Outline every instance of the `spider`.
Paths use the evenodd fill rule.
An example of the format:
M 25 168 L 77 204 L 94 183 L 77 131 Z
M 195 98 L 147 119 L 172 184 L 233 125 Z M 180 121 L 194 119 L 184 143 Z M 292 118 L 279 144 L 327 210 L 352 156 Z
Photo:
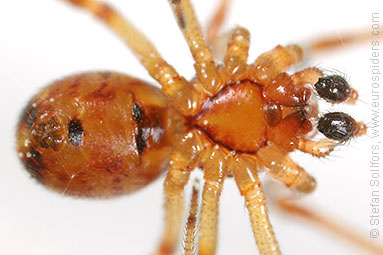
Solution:
M 235 81 L 230 81 L 230 84 L 227 86 L 234 87 L 235 85 Z M 242 155 L 242 153 L 240 152 L 235 155 L 233 155 L 233 157 L 236 157 L 236 155 Z M 191 139 L 192 137 L 191 138 L 189 134 L 187 137 Z M 172 219 L 176 219 L 176 217 L 171 217 Z M 230 153 L 229 157 L 231 155 Z M 203 145 L 206 146 L 208 145 Z M 236 150 L 239 151 L 241 150 Z M 74 129 L 76 129 L 75 127 Z M 239 158 L 238 160 L 240 160 Z

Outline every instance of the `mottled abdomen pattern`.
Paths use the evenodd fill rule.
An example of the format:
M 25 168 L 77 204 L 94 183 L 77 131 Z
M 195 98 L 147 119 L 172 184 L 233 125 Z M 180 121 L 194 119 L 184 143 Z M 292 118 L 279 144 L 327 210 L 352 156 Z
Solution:
M 92 197 L 108 197 L 132 192 L 143 187 L 158 177 L 160 173 L 167 169 L 169 156 L 174 145 L 182 134 L 184 129 L 184 119 L 169 104 L 159 90 L 141 81 L 122 74 L 103 72 L 98 73 L 88 73 L 72 76 L 56 82 L 40 91 L 28 104 L 20 119 L 17 129 L 17 148 L 20 157 L 31 175 L 46 186 L 69 195 Z

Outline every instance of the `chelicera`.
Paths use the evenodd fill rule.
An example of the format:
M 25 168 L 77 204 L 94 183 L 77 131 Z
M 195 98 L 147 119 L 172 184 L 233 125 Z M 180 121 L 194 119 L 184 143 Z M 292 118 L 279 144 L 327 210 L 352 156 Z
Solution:
M 202 33 L 189 0 L 169 0 L 179 26 L 185 37 L 195 61 L 196 78 L 189 82 L 163 59 L 151 43 L 136 29 L 108 5 L 92 0 L 67 0 L 88 10 L 105 23 L 123 39 L 155 80 L 162 86 L 161 91 L 142 81 L 123 74 L 106 72 L 88 73 L 72 76 L 56 82 L 42 90 L 27 106 L 18 125 L 17 136 L 17 150 L 28 171 L 43 184 L 53 189 L 70 195 L 88 197 L 109 197 L 130 193 L 144 187 L 168 168 L 164 185 L 166 213 L 164 231 L 158 254 L 172 254 L 178 241 L 184 215 L 184 188 L 188 182 L 191 171 L 198 167 L 203 168 L 205 181 L 203 191 L 199 230 L 199 254 L 214 254 L 216 249 L 219 200 L 225 178 L 233 176 L 241 194 L 245 199 L 256 241 L 261 254 L 281 254 L 268 215 L 268 211 L 258 172 L 262 170 L 275 179 L 301 192 L 310 193 L 316 188 L 315 179 L 289 157 L 289 152 L 298 150 L 320 157 L 327 156 L 338 144 L 365 133 L 366 126 L 345 113 L 339 112 L 320 114 L 316 100 L 320 97 L 332 103 L 356 102 L 357 94 L 341 76 L 334 75 L 326 76 L 319 68 L 307 68 L 292 74 L 285 72 L 288 68 L 298 63 L 303 57 L 303 49 L 297 45 L 278 46 L 260 56 L 248 65 L 249 33 L 244 27 L 234 27 L 222 64 L 216 63 Z M 309 140 L 311 133 L 317 129 L 327 137 L 318 141 Z

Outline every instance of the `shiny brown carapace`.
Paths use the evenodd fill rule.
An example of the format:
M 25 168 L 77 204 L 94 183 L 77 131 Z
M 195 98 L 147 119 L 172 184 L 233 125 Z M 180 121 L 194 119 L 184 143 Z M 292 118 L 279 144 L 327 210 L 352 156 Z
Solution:
M 93 0 L 66 0 L 76 5 L 85 8 L 106 24 L 123 39 L 152 77 L 161 85 L 161 90 L 130 76 L 111 72 L 99 72 L 74 75 L 55 82 L 40 91 L 29 103 L 22 114 L 17 130 L 17 150 L 22 161 L 33 177 L 48 187 L 65 194 L 84 197 L 111 197 L 136 191 L 153 181 L 163 172 L 168 170 L 164 184 L 165 212 L 164 232 L 156 254 L 173 254 L 177 246 L 185 215 L 183 193 L 191 172 L 198 167 L 205 171 L 200 214 L 196 214 L 197 206 L 194 198 L 190 227 L 195 225 L 195 217 L 199 216 L 198 254 L 215 254 L 217 243 L 218 212 L 220 195 L 226 177 L 234 178 L 248 210 L 255 239 L 260 253 L 266 255 L 281 253 L 270 222 L 264 193 L 258 175 L 263 170 L 272 178 L 298 191 L 306 193 L 312 192 L 316 186 L 316 180 L 288 156 L 291 151 L 299 150 L 317 157 L 325 157 L 338 145 L 354 137 L 364 134 L 367 127 L 343 112 L 321 114 L 318 107 L 318 99 L 322 98 L 331 103 L 355 103 L 357 94 L 343 77 L 331 74 L 327 75 L 320 69 L 311 67 L 289 74 L 287 69 L 301 61 L 305 52 L 297 45 L 277 46 L 248 64 L 248 53 L 250 42 L 249 31 L 242 27 L 232 29 L 224 59 L 220 62 L 214 59 L 207 42 L 204 38 L 189 0 L 169 0 L 176 20 L 188 44 L 195 62 L 195 79 L 188 81 L 163 59 L 147 38 L 107 4 Z M 215 40 L 229 1 L 222 0 L 221 5 L 208 32 L 208 43 Z M 311 139 L 317 131 L 326 136 L 319 140 Z M 188 251 L 194 250 L 189 238 Z M 312 51 L 324 50 L 315 48 L 313 43 Z M 340 43 L 330 45 L 336 48 Z

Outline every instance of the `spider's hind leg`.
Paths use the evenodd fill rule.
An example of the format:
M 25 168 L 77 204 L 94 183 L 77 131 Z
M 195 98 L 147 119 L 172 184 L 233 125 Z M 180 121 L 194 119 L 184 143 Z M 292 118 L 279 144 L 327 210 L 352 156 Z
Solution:
M 281 198 L 276 201 L 279 208 L 283 211 L 290 214 L 301 218 L 311 222 L 317 225 L 342 238 L 347 241 L 352 245 L 357 246 L 367 251 L 367 250 L 375 254 L 383 254 L 383 247 L 379 247 L 376 243 L 370 241 L 349 228 L 350 224 L 342 223 L 344 224 L 339 224 L 339 219 L 336 217 L 331 217 L 322 215 L 315 210 L 309 208 L 298 204 L 297 202 L 294 202 L 292 198 Z
M 205 182 L 203 190 L 201 211 L 199 229 L 199 255 L 212 255 L 216 253 L 217 242 L 218 224 L 219 201 L 223 187 L 223 184 L 227 174 L 227 167 L 225 161 L 225 153 L 223 153 L 218 149 L 213 148 L 210 153 L 206 153 L 206 158 L 203 165 Z
M 164 182 L 164 195 L 165 201 L 164 205 L 165 211 L 165 219 L 162 239 L 160 245 L 156 254 L 165 255 L 173 254 L 176 247 L 179 242 L 180 234 L 182 227 L 182 222 L 184 218 L 185 209 L 184 198 L 184 188 L 189 180 L 190 174 L 200 163 L 200 159 L 206 143 L 201 135 L 199 131 L 189 131 L 175 148 L 170 159 L 170 168 Z
M 186 223 L 185 233 L 184 248 L 184 255 L 194 255 L 195 253 L 195 248 L 196 234 L 197 228 L 196 226 L 197 222 L 199 201 L 200 185 L 200 184 L 197 178 L 193 182 L 193 186 L 191 199 L 190 203 L 189 212 Z
M 279 246 L 276 240 L 269 218 L 264 192 L 258 176 L 257 159 L 252 156 L 241 155 L 239 158 L 233 158 L 231 163 L 235 180 L 241 195 L 245 198 L 246 206 L 248 210 L 253 231 L 260 254 L 275 255 L 279 255 L 280 251 Z

